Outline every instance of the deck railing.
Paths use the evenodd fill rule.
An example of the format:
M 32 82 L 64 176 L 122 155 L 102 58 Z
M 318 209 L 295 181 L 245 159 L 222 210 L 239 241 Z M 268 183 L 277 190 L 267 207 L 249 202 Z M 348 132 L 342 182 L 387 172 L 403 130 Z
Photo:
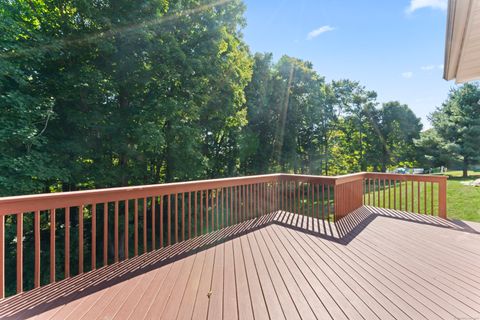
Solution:
M 5 297 L 5 268 L 11 266 L 5 263 L 6 245 L 15 252 L 15 270 L 7 270 L 10 275 L 14 274 L 15 291 L 19 293 L 27 289 L 34 288 L 121 261 L 151 251 L 279 211 L 287 211 L 314 218 L 338 220 L 363 205 L 368 205 L 437 215 L 446 219 L 446 177 L 437 176 L 370 173 L 359 173 L 336 177 L 281 174 L 277 174 L 153 185 L 22 196 L 0 198 L 0 298 Z M 25 274 L 23 252 L 31 246 L 34 252 L 33 274 Z M 48 247 L 41 248 L 41 238 L 46 236 L 47 240 Z M 25 243 L 26 234 L 30 236 L 34 244 Z M 56 247 L 61 248 L 62 255 L 57 255 Z M 30 230 L 23 229 L 26 224 Z

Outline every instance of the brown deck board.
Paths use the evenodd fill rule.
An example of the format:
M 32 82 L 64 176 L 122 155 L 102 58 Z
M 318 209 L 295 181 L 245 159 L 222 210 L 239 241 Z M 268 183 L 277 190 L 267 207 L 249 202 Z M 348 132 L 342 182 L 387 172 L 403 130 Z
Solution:
M 269 253 L 266 245 L 262 237 L 259 233 L 255 233 L 254 236 L 258 245 L 269 274 L 271 278 L 280 304 L 283 310 L 284 315 L 288 319 L 301 319 L 297 309 L 287 288 L 273 259 Z
M 270 317 L 274 319 L 285 319 L 283 312 L 274 287 L 263 260 L 257 244 L 256 239 L 253 234 L 249 234 L 248 237 L 249 249 L 252 253 L 259 278 L 264 294 L 268 311 Z
M 264 296 L 263 290 L 259 280 L 258 274 L 255 267 L 252 255 L 249 246 L 247 237 L 242 237 L 238 240 L 240 240 L 248 283 L 252 306 L 253 312 L 255 319 L 268 319 L 269 317 L 268 311 L 266 306 L 266 302 Z
M 287 229 L 275 225 L 273 228 L 277 241 L 282 244 L 287 251 L 291 253 L 291 257 L 296 261 L 297 265 L 304 273 L 305 277 L 310 277 L 309 284 L 314 288 L 320 289 L 323 288 L 319 296 L 328 307 L 332 303 L 338 305 L 339 307 L 348 318 L 355 319 L 360 319 L 364 318 L 357 310 L 352 303 L 356 297 L 353 292 L 349 294 L 348 290 L 344 290 L 345 296 L 342 292 L 335 284 L 332 279 L 328 277 L 328 270 L 318 268 L 311 257 L 311 252 L 305 251 L 299 246 L 291 242 L 292 236 Z M 368 319 L 375 319 L 376 317 L 371 311 L 364 309 L 364 314 L 368 315 Z M 337 282 L 341 284 L 341 280 Z M 333 310 L 329 312 L 333 314 Z M 334 314 L 333 318 L 337 318 Z
M 237 290 L 238 312 L 239 319 L 254 319 L 252 306 L 245 267 L 241 245 L 239 238 L 233 240 L 233 246 L 235 267 L 236 285 Z
M 278 226 L 271 226 L 269 234 L 271 241 L 284 258 L 284 261 L 291 271 L 299 286 L 302 290 L 312 310 L 316 314 L 317 318 L 327 318 L 330 316 L 336 319 L 347 319 L 347 315 L 344 310 L 340 308 L 338 304 L 339 302 L 332 295 L 325 287 L 325 283 L 320 281 L 298 254 L 295 249 L 290 246 L 285 244 L 283 237 L 278 237 L 275 231 Z M 352 312 L 356 314 L 353 318 L 362 318 L 358 313 Z M 346 308 L 350 309 L 350 305 Z
M 272 243 L 267 230 L 263 229 L 260 232 L 264 240 L 267 245 L 269 252 L 276 264 L 285 284 L 289 291 L 290 295 L 292 298 L 302 319 L 315 319 L 315 315 L 308 302 L 302 290 L 299 286 L 282 257 L 281 255 Z M 324 316 L 328 318 L 328 312 L 323 308 L 322 312 Z M 319 308 L 323 304 L 319 304 Z
M 202 268 L 202 273 L 195 301 L 195 304 L 192 317 L 194 319 L 206 319 L 208 314 L 209 298 L 209 294 L 211 290 L 211 282 L 213 271 L 215 255 L 215 248 L 211 248 L 207 250 L 203 270 Z
M 223 290 L 224 286 L 224 244 L 220 244 L 215 247 L 215 261 L 213 270 L 211 287 L 210 291 L 211 295 L 209 300 L 208 315 L 208 319 L 223 319 L 223 298 L 224 294 Z
M 145 318 L 150 319 L 156 318 L 157 319 L 161 317 L 166 306 L 166 304 L 174 286 L 183 268 L 183 265 L 187 263 L 186 259 L 176 261 L 172 266 L 161 287 L 157 288 L 157 294 L 152 298 L 152 303 Z M 192 257 L 188 257 L 188 264 L 192 258 Z
M 164 310 L 161 316 L 161 319 L 176 319 L 182 299 L 194 264 L 197 257 L 193 255 L 185 259 L 185 262 L 175 283 L 172 289 Z
M 274 223 L 266 224 L 260 221 L 247 221 L 236 231 L 216 232 L 81 275 L 0 301 L 0 318 L 5 319 L 193 319 L 402 319 L 433 319 L 480 318 L 480 224 L 450 221 L 391 210 L 363 207 L 336 224 L 282 211 L 262 219 Z M 226 233 L 232 237 L 224 239 Z

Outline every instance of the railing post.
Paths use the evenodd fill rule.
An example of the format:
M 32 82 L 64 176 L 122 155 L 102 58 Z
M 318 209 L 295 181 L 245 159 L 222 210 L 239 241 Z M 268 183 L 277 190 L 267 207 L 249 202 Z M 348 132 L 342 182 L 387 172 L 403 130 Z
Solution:
M 447 180 L 446 178 L 440 181 L 439 182 L 439 187 L 438 192 L 439 206 L 438 217 L 446 219 L 447 217 L 447 196 L 446 192 L 447 188 Z

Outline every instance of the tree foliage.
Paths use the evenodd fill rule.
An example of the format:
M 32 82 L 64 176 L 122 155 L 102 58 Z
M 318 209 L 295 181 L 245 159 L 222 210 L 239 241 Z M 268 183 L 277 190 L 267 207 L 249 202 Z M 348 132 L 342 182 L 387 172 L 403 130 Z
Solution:
M 427 157 L 439 164 L 448 165 L 454 159 L 461 161 L 463 165 L 463 176 L 466 177 L 469 165 L 476 161 L 480 158 L 480 146 L 479 142 L 480 130 L 480 85 L 471 83 L 452 89 L 446 101 L 434 112 L 430 116 L 433 127 L 431 131 L 424 133 L 421 138 L 417 143 L 426 153 Z M 451 157 L 450 161 L 445 155 Z

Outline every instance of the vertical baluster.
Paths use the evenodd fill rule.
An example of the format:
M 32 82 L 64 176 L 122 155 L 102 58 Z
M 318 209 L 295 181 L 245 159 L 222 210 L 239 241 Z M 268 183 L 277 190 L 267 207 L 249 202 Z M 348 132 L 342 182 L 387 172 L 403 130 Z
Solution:
M 103 264 L 105 267 L 108 263 L 108 202 L 104 202 L 103 212 L 104 216 L 103 227 Z M 69 212 L 69 208 L 65 209 Z
M 322 220 L 325 219 L 325 184 L 322 183 L 322 212 L 321 211 L 322 216 Z
M 388 205 L 389 203 L 388 207 L 391 208 L 392 208 L 391 203 L 391 181 L 392 183 L 391 179 L 388 179 Z
M 261 217 L 263 213 L 262 210 L 262 197 L 261 199 L 262 184 L 258 184 L 257 193 L 257 206 L 258 216 Z
M 420 188 L 420 181 L 417 181 L 417 213 L 421 213 L 420 208 L 421 210 L 420 202 L 421 204 Z
M 125 206 L 124 225 L 124 259 L 128 259 L 129 257 L 129 200 L 125 200 Z
M 213 223 L 212 229 L 216 227 L 217 231 L 219 227 L 219 200 L 219 191 L 218 187 L 215 191 L 215 204 L 216 202 L 215 209 L 215 217 L 216 223 Z M 213 222 L 213 218 L 212 217 L 212 222 Z
M 56 281 L 56 249 L 55 251 L 56 245 L 56 213 L 54 208 L 50 209 L 50 282 L 52 283 Z
M 330 191 L 331 187 L 332 186 L 328 185 L 327 192 L 327 216 L 329 221 L 330 219 L 330 213 L 331 215 L 330 210 L 331 212 L 330 207 L 330 199 L 331 193 Z
M 65 210 L 65 249 L 64 247 L 65 255 L 65 278 L 69 278 L 70 276 L 70 207 L 66 207 Z
M 405 211 L 408 211 L 408 180 L 405 180 Z
M 171 206 L 171 194 L 167 195 L 167 245 L 171 245 Z
M 0 214 L 0 298 L 4 299 L 5 295 L 5 216 L 2 214 Z
M 424 214 L 427 214 L 427 185 L 426 181 L 423 182 L 424 194 Z
M 156 238 L 155 231 L 156 227 L 155 218 L 156 196 L 152 196 L 151 201 L 151 249 L 152 251 L 155 250 L 156 246 Z
M 208 188 L 206 191 L 206 232 L 204 233 L 209 233 L 209 193 L 211 196 L 211 191 L 210 194 Z
M 415 199 L 414 194 L 415 196 L 414 189 L 414 182 L 412 179 L 411 184 L 411 210 L 412 212 L 416 211 L 414 209 L 414 197 Z
M 143 205 L 143 250 L 145 254 L 148 250 L 147 237 L 147 197 L 146 197 L 142 199 Z
M 250 218 L 254 218 L 254 184 L 250 184 L 249 193 L 250 214 L 249 213 Z
M 181 193 L 182 212 L 182 236 L 181 238 L 183 242 L 185 239 L 185 226 L 186 222 L 185 211 L 185 193 Z
M 377 206 L 380 207 L 381 207 L 380 201 L 381 197 L 380 199 L 381 192 L 380 187 L 381 189 L 381 180 L 379 177 L 377 180 L 378 185 L 377 186 Z
M 243 185 L 242 188 L 242 221 L 245 221 L 247 216 L 246 213 L 247 208 L 246 203 L 246 185 Z
M 386 181 L 387 180 L 383 179 L 383 208 L 384 208 L 388 207 L 386 205 L 386 197 L 385 193 L 386 189 L 385 191 L 386 187 Z
M 433 182 L 430 183 L 431 187 L 431 215 L 434 215 L 434 187 Z
M 179 222 L 178 211 L 178 194 L 175 194 L 175 228 L 175 243 L 178 243 L 178 226 Z
M 234 197 L 235 201 L 234 206 L 235 214 L 234 212 L 235 220 L 235 224 L 237 224 L 239 220 L 238 221 L 239 201 L 239 191 L 238 186 L 235 186 L 234 188 L 235 192 L 234 193 Z
M 400 181 L 399 188 L 399 209 L 401 212 L 402 208 L 403 201 L 402 194 L 402 180 L 398 180 Z
M 201 190 L 200 193 L 200 235 L 203 235 L 203 203 L 203 190 Z
M 84 218 L 83 211 L 84 207 L 83 205 L 79 207 L 78 217 L 79 229 L 79 239 L 78 243 L 79 247 L 79 255 L 78 266 L 79 274 L 83 273 L 84 263 L 84 224 L 83 222 Z
M 17 293 L 19 293 L 23 291 L 23 213 L 17 213 Z
M 191 203 L 191 192 L 189 192 L 188 195 L 188 239 L 191 239 L 192 235 L 191 229 L 192 227 L 192 216 L 191 212 L 192 208 Z
M 40 210 L 36 210 L 34 213 L 34 239 L 35 243 L 34 248 L 34 287 L 37 288 L 40 286 L 40 248 L 40 240 L 41 242 L 40 235 Z
M 229 226 L 233 225 L 233 187 L 229 187 L 229 200 L 230 204 L 229 217 Z
M 91 220 L 92 218 L 91 233 L 91 268 L 92 270 L 96 269 L 96 204 L 92 204 L 92 215 Z
M 312 218 L 318 218 L 317 214 L 318 210 L 317 211 L 318 203 L 316 200 L 316 194 L 317 186 L 313 181 L 311 184 L 311 203 L 311 214 Z
M 396 198 L 397 200 L 396 194 L 396 190 L 397 180 L 393 180 L 394 186 L 394 210 L 396 210 L 397 206 L 397 205 Z
M 372 179 L 369 178 L 368 181 L 368 205 L 371 206 L 372 204 Z
M 159 196 L 159 204 L 160 216 L 159 214 L 160 224 L 159 230 L 160 236 L 159 234 L 160 242 L 159 246 L 160 248 L 164 247 L 164 201 L 164 195 L 160 195 L 162 196 Z
M 118 240 L 118 218 L 119 220 L 118 212 L 119 202 L 115 200 L 114 207 L 115 205 L 114 210 L 114 261 L 115 263 L 119 261 L 119 254 L 118 247 L 119 249 Z
M 220 191 L 221 198 L 220 199 L 221 209 L 220 213 L 221 219 L 221 226 L 219 226 L 223 229 L 225 225 L 225 208 L 224 203 L 225 199 L 224 194 L 224 188 L 221 188 Z M 218 227 L 218 224 L 217 225 Z
M 134 200 L 134 256 L 138 256 L 138 200 L 136 197 Z
M 197 191 L 196 190 L 194 193 L 194 236 L 197 237 L 197 230 L 198 212 L 197 193 Z
M 19 293 L 23 291 L 23 213 L 17 213 L 17 223 L 16 238 L 17 240 L 16 247 L 16 292 Z
M 217 209 L 216 208 L 216 201 L 218 194 L 217 195 L 218 189 L 212 189 L 210 193 L 211 201 L 211 207 L 210 226 L 210 230 L 212 233 L 215 229 L 215 213 Z

